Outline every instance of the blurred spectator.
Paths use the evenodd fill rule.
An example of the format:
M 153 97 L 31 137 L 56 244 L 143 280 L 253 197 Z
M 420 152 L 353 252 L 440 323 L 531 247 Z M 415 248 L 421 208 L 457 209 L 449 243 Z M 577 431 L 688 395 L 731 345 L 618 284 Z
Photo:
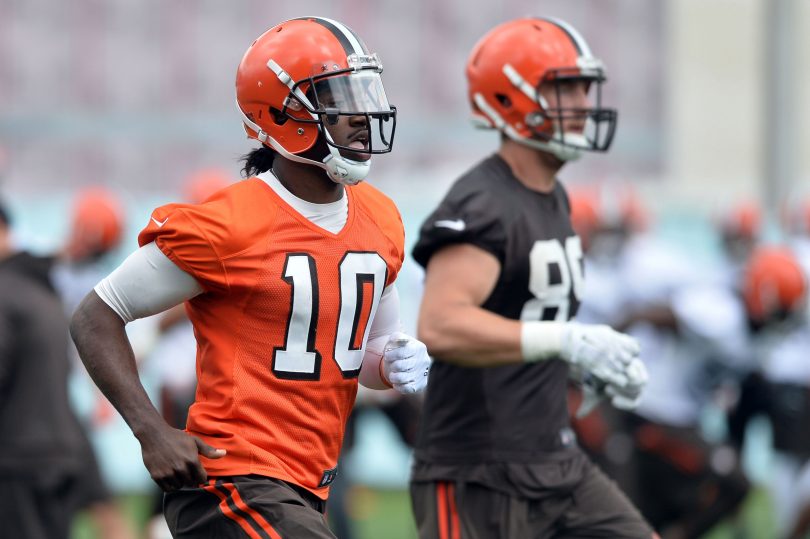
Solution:
M 67 320 L 48 276 L 50 260 L 15 251 L 11 244 L 8 213 L 0 206 L 0 430 L 3 434 L 0 449 L 0 524 L 2 537 L 34 539 L 45 538 L 63 539 L 67 537 L 73 515 L 84 500 L 83 485 L 89 446 L 80 426 L 68 403 L 67 381 L 70 365 L 68 357 Z

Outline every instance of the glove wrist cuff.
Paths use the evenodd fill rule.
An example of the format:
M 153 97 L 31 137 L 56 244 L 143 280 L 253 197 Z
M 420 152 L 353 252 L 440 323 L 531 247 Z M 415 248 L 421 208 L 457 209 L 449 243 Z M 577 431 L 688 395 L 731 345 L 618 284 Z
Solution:
M 391 389 L 393 388 L 393 386 L 388 379 L 385 373 L 385 361 L 384 356 L 381 356 L 378 366 L 380 379 L 384 385 Z
M 563 334 L 566 323 L 562 322 L 546 321 L 530 321 L 521 323 L 521 352 L 523 360 L 527 362 L 534 362 L 559 357 L 560 355 L 563 343 Z

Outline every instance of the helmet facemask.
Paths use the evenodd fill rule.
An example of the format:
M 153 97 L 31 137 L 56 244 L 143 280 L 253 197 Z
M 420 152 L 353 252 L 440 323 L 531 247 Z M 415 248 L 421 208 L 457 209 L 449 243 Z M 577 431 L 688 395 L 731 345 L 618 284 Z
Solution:
M 327 71 L 329 66 L 321 66 L 325 72 L 298 81 L 290 85 L 290 92 L 280 112 L 282 116 L 292 121 L 317 125 L 320 134 L 318 146 L 325 146 L 327 153 L 323 156 L 317 155 L 317 161 L 306 159 L 325 169 L 332 180 L 340 183 L 355 184 L 365 178 L 370 167 L 370 156 L 390 152 L 393 144 L 396 122 L 396 108 L 389 104 L 380 77 L 383 68 L 376 55 L 361 56 L 351 55 L 348 59 L 349 68 Z M 308 117 L 301 118 L 303 109 Z
M 534 86 L 510 64 L 503 64 L 502 71 L 516 92 L 534 103 L 538 108 L 525 113 L 518 121 L 505 119 L 497 110 L 519 109 L 506 94 L 495 94 L 497 107 L 490 105 L 481 93 L 474 94 L 474 104 L 488 120 L 484 126 L 498 128 L 510 138 L 520 143 L 552 154 L 562 161 L 578 159 L 583 151 L 607 151 L 614 136 L 618 111 L 602 107 L 601 87 L 606 80 L 601 62 L 593 57 L 580 57 L 576 67 L 548 69 Z M 573 81 L 584 81 L 588 83 L 589 95 L 594 94 L 587 101 L 596 105 L 585 108 L 563 107 L 561 87 Z M 585 120 L 584 129 L 577 133 L 565 132 L 564 127 L 573 121 Z M 544 85 L 552 85 L 555 97 L 555 106 L 551 106 L 542 92 Z
M 602 107 L 602 85 L 606 81 L 601 69 L 586 70 L 578 69 L 554 69 L 547 72 L 538 83 L 535 92 L 540 110 L 527 115 L 526 124 L 533 136 L 533 140 L 540 141 L 548 144 L 552 152 L 564 160 L 579 157 L 582 151 L 590 151 L 603 152 L 608 150 L 614 137 L 617 119 L 617 110 Z M 586 83 L 588 100 L 593 106 L 585 108 L 563 107 L 563 86 L 578 82 Z M 550 86 L 555 95 L 555 106 L 550 106 L 541 89 Z M 584 127 L 580 130 L 567 129 L 570 124 L 584 122 Z

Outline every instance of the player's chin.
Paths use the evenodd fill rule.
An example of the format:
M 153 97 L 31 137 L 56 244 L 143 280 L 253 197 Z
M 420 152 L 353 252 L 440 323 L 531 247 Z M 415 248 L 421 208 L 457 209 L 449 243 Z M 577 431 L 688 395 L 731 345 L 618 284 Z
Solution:
M 340 154 L 345 158 L 354 161 L 361 162 L 365 162 L 371 160 L 371 154 L 366 152 L 357 152 L 345 149 L 340 149 Z

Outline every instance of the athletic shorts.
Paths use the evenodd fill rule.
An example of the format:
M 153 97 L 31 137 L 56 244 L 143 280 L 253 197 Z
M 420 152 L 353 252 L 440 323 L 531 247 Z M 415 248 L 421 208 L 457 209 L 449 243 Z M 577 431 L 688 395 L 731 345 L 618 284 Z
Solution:
M 196 488 L 187 488 L 166 493 L 164 497 L 164 515 L 174 539 L 198 539 L 209 538 L 226 539 L 237 538 L 266 539 L 308 538 L 319 539 L 335 539 L 325 519 L 325 502 L 303 488 L 276 479 L 254 475 L 210 478 L 206 485 Z
M 531 499 L 512 495 L 477 484 L 456 481 L 412 482 L 411 487 L 412 504 L 420 539 L 572 539 L 578 538 L 647 539 L 655 537 L 651 528 L 623 493 L 595 465 L 588 465 L 581 480 L 571 491 L 553 492 L 541 499 Z
M 33 474 L 29 476 L 0 477 L 0 537 L 34 539 L 64 539 L 68 536 L 75 506 L 76 475 L 53 472 L 48 474 Z

